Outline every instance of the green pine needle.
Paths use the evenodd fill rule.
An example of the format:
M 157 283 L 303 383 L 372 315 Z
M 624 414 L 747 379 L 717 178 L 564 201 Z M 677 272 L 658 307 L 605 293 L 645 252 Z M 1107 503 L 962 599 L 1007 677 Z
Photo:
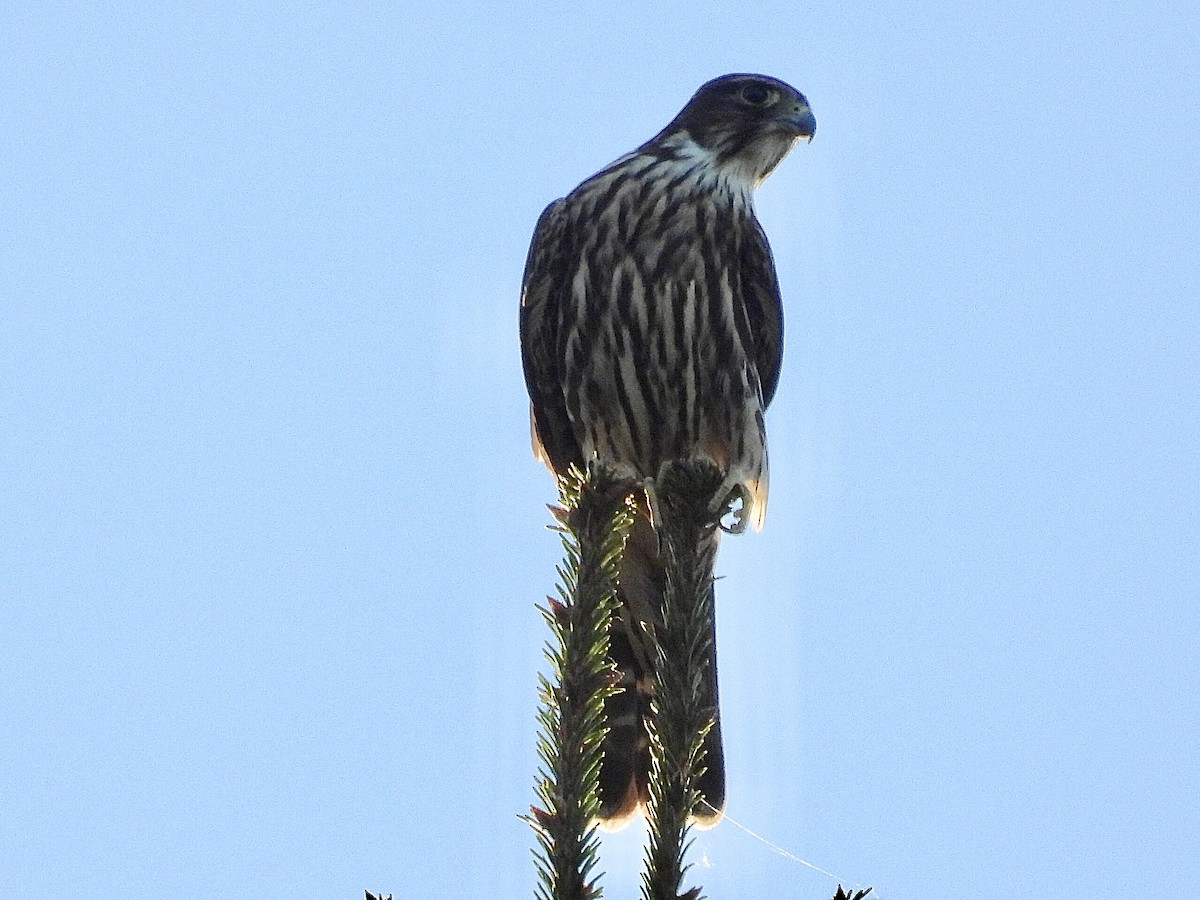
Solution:
M 656 482 L 658 526 L 666 569 L 666 582 L 661 631 L 656 628 L 656 687 L 650 720 L 651 760 L 649 819 L 650 832 L 642 881 L 644 900 L 699 900 L 699 887 L 681 893 L 691 816 L 699 799 L 695 785 L 702 772 L 703 738 L 714 722 L 703 692 L 711 655 L 712 576 L 716 543 L 712 538 L 718 522 L 709 505 L 724 481 L 721 471 L 713 465 L 695 462 L 675 462 L 663 467 Z
M 536 790 L 540 803 L 528 819 L 537 834 L 535 861 L 539 877 L 537 896 L 549 900 L 589 900 L 602 896 L 597 877 L 591 877 L 598 861 L 599 845 L 595 824 L 599 808 L 597 785 L 605 728 L 603 702 L 612 689 L 611 665 L 608 661 L 608 624 L 617 604 L 615 590 L 618 563 L 632 519 L 629 486 L 597 466 L 586 478 L 574 470 L 560 482 L 562 508 L 551 510 L 561 526 L 565 562 L 559 567 L 558 598 L 539 608 L 552 633 L 544 653 L 551 667 L 551 678 L 540 677 L 538 754 L 542 764 L 538 772 Z

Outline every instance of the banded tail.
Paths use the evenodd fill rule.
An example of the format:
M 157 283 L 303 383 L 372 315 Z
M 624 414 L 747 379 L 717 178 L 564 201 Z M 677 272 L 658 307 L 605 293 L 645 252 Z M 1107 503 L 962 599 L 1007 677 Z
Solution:
M 646 628 L 660 621 L 666 571 L 660 556 L 658 539 L 642 499 L 627 542 L 620 570 L 618 591 L 619 611 L 610 628 L 610 655 L 620 675 L 619 692 L 606 699 L 605 710 L 609 731 L 605 741 L 599 779 L 600 821 L 607 830 L 620 830 L 649 800 L 650 758 L 648 723 L 654 688 L 654 648 Z M 700 827 L 713 827 L 721 818 L 725 803 L 725 773 L 719 714 L 715 632 L 715 603 L 712 603 L 711 646 L 705 701 L 712 708 L 713 725 L 705 737 L 702 764 L 706 769 L 696 784 L 700 796 L 692 821 Z M 708 540 L 719 541 L 719 532 L 714 532 Z

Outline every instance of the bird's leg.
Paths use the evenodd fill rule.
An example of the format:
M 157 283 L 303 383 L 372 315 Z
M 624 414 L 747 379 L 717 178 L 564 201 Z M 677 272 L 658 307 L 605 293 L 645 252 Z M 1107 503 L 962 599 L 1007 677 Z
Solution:
M 713 522 L 728 533 L 739 534 L 744 532 L 749 521 L 754 499 L 741 480 L 733 476 L 727 476 L 714 493 L 708 508 L 713 517 Z M 662 538 L 661 525 L 663 521 L 661 500 L 658 494 L 656 482 L 664 482 L 667 467 L 679 463 L 667 461 L 660 468 L 657 479 L 648 477 L 641 479 L 639 483 L 643 489 L 647 500 L 652 525 Z M 726 517 L 731 520 L 729 524 L 725 524 Z M 712 467 L 716 464 L 706 460 Z

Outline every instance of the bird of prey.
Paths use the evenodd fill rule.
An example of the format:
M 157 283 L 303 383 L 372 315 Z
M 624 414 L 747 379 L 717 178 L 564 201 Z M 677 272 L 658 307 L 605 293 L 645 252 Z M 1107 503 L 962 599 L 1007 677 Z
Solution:
M 800 138 L 812 139 L 816 123 L 805 96 L 784 82 L 762 75 L 732 74 L 705 83 L 663 131 L 546 207 L 537 224 L 525 267 L 520 310 L 520 335 L 525 380 L 530 397 L 534 454 L 558 475 L 596 460 L 638 483 L 650 485 L 664 464 L 678 459 L 713 462 L 727 477 L 721 494 L 741 500 L 734 526 L 762 525 L 768 482 L 764 413 L 775 392 L 781 365 L 783 316 L 772 252 L 752 207 L 752 194 Z M 606 701 L 607 732 L 599 781 L 600 819 L 608 828 L 621 827 L 648 798 L 649 752 L 645 721 L 654 688 L 653 655 L 646 633 L 660 617 L 665 575 L 648 500 L 639 494 L 639 508 L 618 573 L 619 614 L 610 627 L 610 655 L 621 677 L 618 692 Z M 715 722 L 706 737 L 695 822 L 704 827 L 720 820 L 725 800 L 724 758 L 718 717 L 715 635 L 706 693 Z

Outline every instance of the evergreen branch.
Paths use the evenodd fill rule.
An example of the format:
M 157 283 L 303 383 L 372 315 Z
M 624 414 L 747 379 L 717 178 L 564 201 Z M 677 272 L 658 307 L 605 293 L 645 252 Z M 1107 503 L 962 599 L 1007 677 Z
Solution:
M 688 842 L 689 820 L 699 798 L 695 783 L 703 771 L 702 742 L 712 725 L 714 712 L 705 701 L 703 690 L 710 664 L 712 635 L 712 576 L 716 544 L 717 518 L 709 508 L 724 479 L 721 470 L 708 463 L 678 460 L 663 467 L 653 487 L 652 502 L 666 569 L 666 583 L 661 627 L 655 629 L 656 684 L 650 719 L 651 768 L 648 816 L 650 833 L 643 878 L 643 900 L 700 900 L 699 886 L 680 894 L 681 883 L 688 867 L 684 861 Z
M 628 485 L 597 465 L 584 478 L 576 469 L 560 480 L 561 508 L 551 510 L 562 527 L 565 560 L 559 571 L 558 599 L 550 598 L 542 612 L 553 633 L 545 650 L 552 669 L 552 678 L 540 677 L 538 753 L 542 763 L 536 788 L 541 807 L 532 807 L 529 821 L 539 838 L 534 860 L 539 876 L 537 896 L 543 900 L 591 900 L 602 895 L 597 879 L 590 876 L 598 860 L 599 844 L 595 824 L 599 807 L 597 784 L 605 732 L 604 699 L 612 693 L 614 680 L 608 657 L 608 624 L 616 606 L 615 585 L 620 556 L 633 517 Z
M 562 533 L 565 558 L 559 569 L 558 595 L 540 609 L 552 632 L 545 651 L 552 674 L 539 677 L 538 799 L 527 820 L 538 835 L 535 862 L 539 878 L 535 896 L 541 900 L 596 900 L 602 893 L 595 869 L 599 859 L 597 784 L 605 732 L 604 700 L 614 692 L 615 678 L 609 658 L 608 627 L 617 606 L 615 585 L 621 556 L 633 518 L 632 485 L 594 464 L 586 478 L 574 469 L 560 480 L 561 507 L 551 508 Z M 667 575 L 661 622 L 653 630 L 656 684 L 649 723 L 651 754 L 648 816 L 649 836 L 642 879 L 642 900 L 702 900 L 699 885 L 681 893 L 692 813 L 699 801 L 696 782 L 703 773 L 703 740 L 713 723 L 713 709 L 707 704 L 704 690 L 711 658 L 712 578 L 718 521 L 710 506 L 724 480 L 720 470 L 708 463 L 678 461 L 665 465 L 648 491 Z M 870 888 L 848 894 L 839 886 L 834 900 L 863 900 Z

